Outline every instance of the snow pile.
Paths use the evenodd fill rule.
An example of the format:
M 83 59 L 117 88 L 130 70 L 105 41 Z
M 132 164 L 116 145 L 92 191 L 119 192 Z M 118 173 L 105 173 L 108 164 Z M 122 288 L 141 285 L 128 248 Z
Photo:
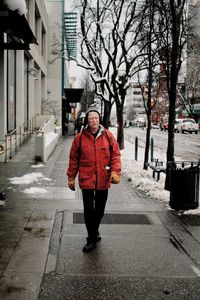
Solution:
M 44 167 L 44 165 L 40 163 L 41 164 L 33 165 L 32 164 L 31 168 L 40 168 Z
M 39 181 L 51 181 L 51 179 L 47 178 L 40 172 L 31 172 L 33 173 L 26 174 L 20 177 L 15 177 L 7 179 L 9 180 L 11 184 L 17 185 L 21 185 L 32 184 Z M 22 191 L 25 193 L 28 194 L 43 194 L 47 192 L 47 190 L 41 188 L 35 187 L 30 187 L 32 188 L 28 188 Z M 44 165 L 40 164 L 40 167 Z
M 28 188 L 22 191 L 27 194 L 39 194 L 37 193 L 42 194 L 43 194 L 47 192 L 47 190 L 40 188 L 35 187 L 31 187 L 31 188 L 28 189 Z
M 131 180 L 132 184 L 138 188 L 138 189 L 143 191 L 149 196 L 160 200 L 167 203 L 169 202 L 169 192 L 165 190 L 164 191 L 164 186 L 165 176 L 161 174 L 160 179 L 158 182 L 154 179 L 152 177 L 152 171 L 153 170 L 149 169 L 147 171 L 143 169 L 144 152 L 144 148 L 139 148 L 138 154 L 138 159 L 136 162 L 134 159 L 134 151 L 133 144 L 125 140 L 125 149 L 121 150 L 122 166 L 123 174 Z M 164 157 L 163 153 L 159 153 L 159 156 L 155 155 L 158 157 Z
M 22 175 L 24 176 L 18 177 L 9 178 L 10 183 L 13 184 L 17 185 L 22 184 L 31 184 L 35 182 L 39 182 L 38 181 L 43 179 L 45 178 L 43 174 L 39 172 L 31 172 L 33 173 Z
M 5 3 L 9 9 L 14 11 L 17 10 L 20 15 L 26 14 L 27 10 L 26 8 L 26 4 L 25 0 L 4 0 Z
M 169 206 L 170 192 L 164 189 L 165 181 L 165 174 L 161 173 L 159 182 L 152 178 L 152 171 L 149 167 L 147 171 L 143 169 L 144 153 L 144 148 L 138 147 L 138 159 L 139 160 L 135 161 L 134 154 L 134 145 L 125 139 L 125 149 L 121 151 L 122 167 L 123 175 L 129 178 L 130 182 L 140 190 L 145 192 L 148 196 L 159 200 L 160 201 L 165 203 L 168 209 L 172 209 Z M 160 160 L 165 160 L 166 154 L 162 152 L 158 149 L 155 153 L 155 157 L 159 157 Z M 200 207 L 196 208 L 198 209 L 184 211 L 184 214 L 200 214 Z M 181 158 L 177 157 L 176 160 L 181 160 Z

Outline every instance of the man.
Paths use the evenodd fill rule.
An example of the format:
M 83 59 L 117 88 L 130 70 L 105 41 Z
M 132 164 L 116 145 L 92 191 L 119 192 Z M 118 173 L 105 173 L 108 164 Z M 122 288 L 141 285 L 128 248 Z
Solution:
M 100 123 L 100 115 L 98 111 L 95 107 L 90 107 L 86 113 L 85 126 L 81 132 L 74 137 L 70 152 L 69 166 L 67 171 L 68 179 L 68 185 L 71 190 L 75 190 L 75 178 L 78 172 L 79 185 L 82 190 L 85 223 L 88 235 L 86 244 L 83 248 L 83 252 L 88 252 L 93 251 L 96 247 L 96 243 L 102 239 L 99 233 L 99 225 L 104 214 L 108 193 L 108 188 L 110 188 L 110 183 L 118 184 L 120 180 L 121 166 L 119 145 L 111 132 L 104 128 Z

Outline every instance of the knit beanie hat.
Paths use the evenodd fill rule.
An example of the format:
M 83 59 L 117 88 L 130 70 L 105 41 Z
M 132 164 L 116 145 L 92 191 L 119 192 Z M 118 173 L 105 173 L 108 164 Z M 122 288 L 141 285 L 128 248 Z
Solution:
M 88 115 L 90 112 L 94 112 L 98 113 L 100 122 L 101 124 L 101 118 L 99 110 L 94 106 L 90 106 L 87 110 L 86 113 L 84 125 L 84 128 L 88 123 Z
M 89 114 L 87 113 L 93 112 L 97 112 L 99 115 L 100 117 L 100 113 L 97 107 L 93 106 L 91 106 L 87 109 L 86 114 L 87 115 Z

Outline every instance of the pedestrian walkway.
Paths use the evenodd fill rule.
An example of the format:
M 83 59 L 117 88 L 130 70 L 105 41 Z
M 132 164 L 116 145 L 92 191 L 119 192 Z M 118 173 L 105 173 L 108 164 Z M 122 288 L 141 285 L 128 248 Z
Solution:
M 66 168 L 72 136 L 61 140 L 46 164 L 42 167 L 32 158 L 33 140 L 29 141 L 20 151 L 11 162 L 7 163 L 3 170 L 6 174 L 0 174 L 5 178 L 6 206 L 0 210 L 0 299 L 67 299 L 71 300 L 114 299 L 200 299 L 199 277 L 200 273 L 200 232 L 199 228 L 200 222 L 198 218 L 179 217 L 173 211 L 169 211 L 161 202 L 151 198 L 139 191 L 124 177 L 119 185 L 113 185 L 109 192 L 109 196 L 105 215 L 100 229 L 102 238 L 95 251 L 87 254 L 82 252 L 82 248 L 85 243 L 86 231 L 83 221 L 81 192 L 78 188 L 74 193 L 67 188 Z M 28 173 L 40 179 L 28 184 L 22 183 Z M 20 184 L 10 183 L 8 179 L 14 176 L 20 177 Z

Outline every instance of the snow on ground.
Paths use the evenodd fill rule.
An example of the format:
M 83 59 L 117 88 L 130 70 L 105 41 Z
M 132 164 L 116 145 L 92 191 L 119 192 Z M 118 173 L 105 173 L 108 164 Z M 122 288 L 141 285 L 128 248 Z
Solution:
M 167 208 L 170 209 L 169 204 L 170 192 L 164 189 L 165 179 L 165 174 L 163 173 L 160 174 L 160 180 L 157 182 L 152 176 L 152 169 L 148 168 L 148 170 L 143 170 L 144 154 L 144 148 L 138 146 L 138 157 L 136 162 L 135 157 L 135 152 L 133 140 L 130 138 L 131 142 L 125 139 L 125 149 L 121 150 L 122 168 L 122 172 L 126 177 L 131 179 L 131 184 L 136 187 L 140 190 L 145 192 L 148 196 L 160 200 L 158 201 L 164 202 Z M 161 160 L 166 161 L 166 153 L 165 153 L 158 149 L 154 151 L 154 157 L 158 157 Z M 197 209 L 185 211 L 184 214 L 200 214 L 200 206 Z M 116 136 L 116 130 L 113 128 L 111 130 Z M 181 161 L 181 157 L 176 157 L 176 161 Z
M 44 167 L 44 164 L 39 163 L 41 164 L 32 165 L 31 168 L 40 168 Z
M 15 177 L 7 179 L 9 180 L 11 184 L 18 185 L 25 185 L 32 184 L 36 182 L 46 181 L 50 181 L 52 180 L 46 177 L 40 172 L 31 172 L 33 173 L 26 174 L 20 177 Z M 41 188 L 35 187 L 30 187 L 32 188 L 27 188 L 23 190 L 24 193 L 31 194 L 45 193 L 48 191 L 46 190 Z
M 41 188 L 35 187 L 30 187 L 32 188 L 28 188 L 22 191 L 27 194 L 39 194 L 37 193 L 43 194 L 47 192 L 47 190 Z
M 165 175 L 161 173 L 159 182 L 152 178 L 152 171 L 153 170 L 149 169 L 147 171 L 143 169 L 144 153 L 144 148 L 138 148 L 138 159 L 139 160 L 135 161 L 134 154 L 134 145 L 126 140 L 125 141 L 125 149 L 121 150 L 122 160 L 122 171 L 125 176 L 131 179 L 131 183 L 135 186 L 140 190 L 144 191 L 149 196 L 160 200 L 160 201 L 168 203 L 169 201 L 169 192 L 165 190 L 164 189 Z M 155 156 L 158 157 L 156 154 L 155 152 Z M 158 156 L 161 157 L 161 155 Z
M 41 172 L 31 172 L 33 173 L 26 174 L 20 177 L 15 177 L 9 178 L 10 183 L 13 184 L 19 185 L 22 184 L 22 185 L 27 184 L 31 184 L 35 182 L 37 182 L 45 177 L 44 176 Z

